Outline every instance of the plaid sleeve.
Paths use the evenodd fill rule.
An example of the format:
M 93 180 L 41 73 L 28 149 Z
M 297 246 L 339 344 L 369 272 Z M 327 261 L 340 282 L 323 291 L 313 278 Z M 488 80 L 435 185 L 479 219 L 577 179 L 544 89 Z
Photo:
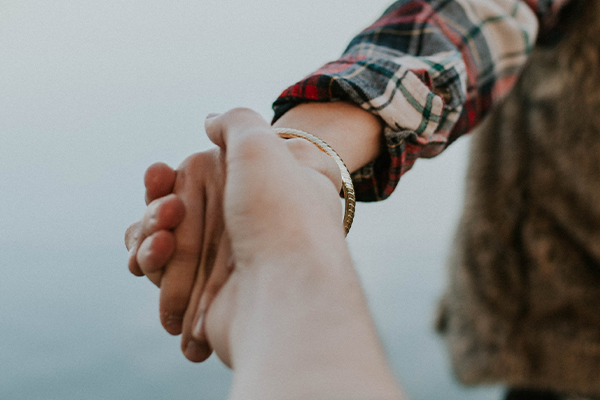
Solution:
M 382 200 L 392 193 L 402 175 L 411 168 L 417 158 L 436 156 L 459 136 L 477 125 L 495 102 L 506 94 L 513 85 L 535 42 L 539 20 L 555 10 L 561 0 L 412 0 L 399 0 L 387 9 L 381 18 L 353 39 L 340 59 L 326 65 L 283 92 L 274 104 L 275 120 L 297 104 L 309 101 L 349 101 L 381 117 L 385 123 L 384 136 L 387 149 L 377 159 L 353 174 L 358 197 L 362 201 Z

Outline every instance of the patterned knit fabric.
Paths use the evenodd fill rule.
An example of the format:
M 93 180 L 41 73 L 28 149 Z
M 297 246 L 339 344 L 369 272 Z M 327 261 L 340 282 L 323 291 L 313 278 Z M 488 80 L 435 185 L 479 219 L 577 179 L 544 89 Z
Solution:
M 453 251 L 449 288 L 443 302 L 439 328 L 444 334 L 451 351 L 453 368 L 457 377 L 466 384 L 503 383 L 511 387 L 573 394 L 557 398 L 578 399 L 588 396 L 600 397 L 600 111 L 600 1 L 583 0 L 571 9 L 573 18 L 558 46 L 536 48 L 513 91 L 478 128 L 473 138 L 465 207 Z
M 586 397 L 574 395 L 570 395 L 558 394 L 553 392 L 543 391 L 539 391 L 523 389 L 513 389 L 508 392 L 504 400 L 600 400 L 599 398 Z
M 387 126 L 384 133 L 387 150 L 376 160 L 355 173 L 353 177 L 359 200 L 368 201 L 384 199 L 392 193 L 402 174 L 409 170 L 418 157 L 432 157 L 438 154 L 460 135 L 474 128 L 498 100 L 505 96 L 513 85 L 536 40 L 539 20 L 544 24 L 543 30 L 555 23 L 555 16 L 565 0 L 401 0 L 394 3 L 379 20 L 363 31 L 351 42 L 341 58 L 326 65 L 283 92 L 274 105 L 275 119 L 299 103 L 310 101 L 349 101 L 381 117 Z

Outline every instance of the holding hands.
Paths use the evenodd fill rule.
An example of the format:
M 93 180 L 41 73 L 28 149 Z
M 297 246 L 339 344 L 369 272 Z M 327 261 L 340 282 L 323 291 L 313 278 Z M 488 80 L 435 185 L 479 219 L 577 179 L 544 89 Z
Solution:
M 307 216 L 314 215 L 315 204 L 328 204 L 326 218 L 319 217 L 317 227 L 324 227 L 329 224 L 343 235 L 340 204 L 338 196 L 341 180 L 339 169 L 333 160 L 312 144 L 302 139 L 282 140 L 275 135 L 273 129 L 257 114 L 247 109 L 236 109 L 222 115 L 207 119 L 206 128 L 208 136 L 219 148 L 191 155 L 175 170 L 160 162 L 148 168 L 145 177 L 147 209 L 142 219 L 131 225 L 126 233 L 126 245 L 130 252 L 128 262 L 130 271 L 137 276 L 145 275 L 160 288 L 160 317 L 164 328 L 173 335 L 182 334 L 181 349 L 189 360 L 198 362 L 207 359 L 211 352 L 203 327 L 204 314 L 231 273 L 235 262 L 238 266 L 246 256 L 293 249 L 295 240 L 282 244 L 283 232 L 298 232 L 298 226 L 308 223 Z M 266 167 L 259 171 L 248 169 L 247 157 L 256 152 L 257 161 L 267 155 L 247 144 L 263 140 L 263 136 L 277 144 L 269 152 L 269 158 L 273 158 L 273 152 L 286 154 L 284 160 L 261 160 L 272 163 L 273 172 Z M 322 181 L 318 188 L 291 185 L 298 173 L 305 174 Z M 239 212 L 245 206 L 245 215 L 253 215 L 257 220 L 252 223 L 237 221 Z M 234 248 L 245 242 L 245 249 L 234 256 L 229 235 L 235 236 Z M 309 209 L 302 211 L 297 208 L 297 200 L 307 200 Z M 239 236 L 253 229 L 252 237 L 239 240 Z M 296 168 L 284 173 L 289 167 L 290 156 Z M 270 175 L 277 171 L 282 175 L 276 179 Z M 313 228 L 310 240 L 316 240 L 316 233 Z M 229 197 L 223 200 L 227 184 Z
M 213 348 L 222 361 L 236 371 L 229 399 L 257 400 L 310 398 L 379 399 L 401 399 L 401 394 L 385 358 L 345 241 L 345 232 L 341 223 L 340 176 L 336 162 L 311 144 L 300 139 L 285 141 L 256 113 L 242 108 L 206 120 L 206 132 L 218 150 L 190 156 L 176 172 L 160 163 L 150 167 L 145 177 L 149 207 L 143 218 L 128 229 L 125 240 L 130 251 L 129 267 L 135 275 L 145 274 L 161 288 L 161 321 L 170 334 L 183 331 L 182 348 L 187 358 L 193 361 L 203 361 Z

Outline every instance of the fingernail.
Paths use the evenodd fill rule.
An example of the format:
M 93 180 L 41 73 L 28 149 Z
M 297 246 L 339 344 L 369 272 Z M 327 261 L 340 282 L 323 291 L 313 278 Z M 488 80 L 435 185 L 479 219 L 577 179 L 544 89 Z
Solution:
M 190 340 L 187 345 L 186 347 L 185 354 L 188 358 L 193 359 L 195 359 L 203 356 L 204 352 L 206 351 L 206 347 L 200 344 L 193 340 Z
M 149 209 L 149 217 L 151 222 L 155 222 L 157 218 L 158 210 L 160 203 L 158 202 L 154 202 L 148 207 Z
M 181 317 L 173 316 L 169 316 L 165 321 L 165 328 L 168 332 L 172 334 L 176 334 L 180 333 L 182 325 L 182 319 Z
M 195 339 L 199 340 L 203 340 L 202 334 L 204 317 L 204 310 L 200 309 L 199 309 L 198 313 L 196 316 L 196 320 L 193 327 L 192 331 L 192 335 Z
M 206 308 L 206 296 L 202 296 L 199 303 L 197 312 L 195 318 L 192 331 L 192 335 L 195 339 L 200 340 L 204 340 L 202 335 L 203 327 L 203 322 L 205 314 Z
M 220 115 L 219 113 L 211 113 L 207 115 L 206 119 L 211 119 L 216 117 Z

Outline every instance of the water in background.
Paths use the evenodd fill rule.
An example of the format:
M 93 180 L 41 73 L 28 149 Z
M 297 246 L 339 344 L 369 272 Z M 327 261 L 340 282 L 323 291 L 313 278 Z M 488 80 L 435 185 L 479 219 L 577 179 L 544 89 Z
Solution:
M 142 174 L 150 163 L 161 160 L 176 166 L 189 153 L 209 147 L 201 129 L 204 115 L 242 105 L 257 109 L 268 118 L 270 102 L 289 84 L 339 54 L 352 35 L 382 12 L 388 1 L 345 0 L 284 2 L 272 0 L 250 2 L 213 0 L 169 2 L 156 0 L 85 2 L 73 0 L 9 0 L 0 7 L 0 269 L 0 400 L 161 399 L 226 399 L 231 374 L 214 359 L 200 366 L 187 362 L 179 352 L 179 340 L 163 332 L 158 320 L 158 291 L 144 279 L 135 278 L 126 271 L 123 233 L 128 224 L 144 212 Z M 444 264 L 461 204 L 468 140 L 460 140 L 436 160 L 418 162 L 389 201 L 378 204 L 358 204 L 356 221 L 348 239 L 384 344 L 396 374 L 412 399 L 499 399 L 499 388 L 465 391 L 452 380 L 442 344 L 431 331 L 436 302 L 444 287 Z

